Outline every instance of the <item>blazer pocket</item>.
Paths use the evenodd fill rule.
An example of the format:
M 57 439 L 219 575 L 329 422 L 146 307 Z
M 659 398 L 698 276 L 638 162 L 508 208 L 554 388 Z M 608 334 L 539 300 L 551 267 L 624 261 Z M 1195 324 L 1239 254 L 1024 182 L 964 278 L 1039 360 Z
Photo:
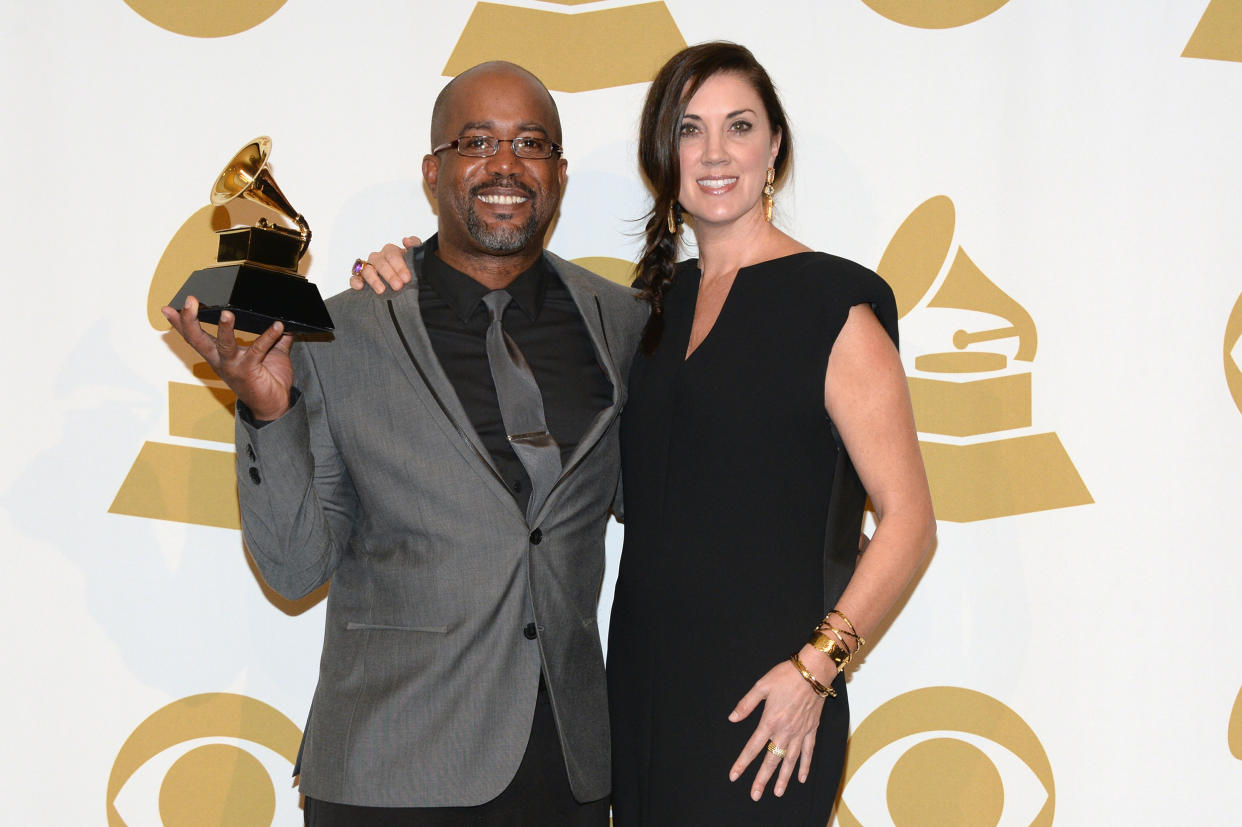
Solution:
M 347 622 L 346 630 L 391 631 L 397 631 L 444 634 L 448 631 L 447 626 L 413 626 L 351 622 Z

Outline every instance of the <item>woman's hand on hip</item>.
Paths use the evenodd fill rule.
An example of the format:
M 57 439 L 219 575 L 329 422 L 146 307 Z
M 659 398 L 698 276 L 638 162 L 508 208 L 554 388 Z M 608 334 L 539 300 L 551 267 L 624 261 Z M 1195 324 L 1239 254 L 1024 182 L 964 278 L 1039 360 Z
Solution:
M 751 799 L 759 801 L 772 775 L 779 770 L 773 790 L 776 797 L 783 795 L 796 765 L 800 783 L 807 781 L 818 726 L 824 701 L 789 661 L 784 661 L 771 669 L 743 696 L 729 716 L 729 720 L 736 723 L 745 719 L 762 703 L 762 713 L 754 732 L 729 771 L 730 781 L 736 781 L 756 757 L 762 757 L 751 788 Z M 835 667 L 829 660 L 827 668 L 816 660 L 813 673 L 826 686 L 837 676 Z M 778 752 L 768 750 L 769 742 Z

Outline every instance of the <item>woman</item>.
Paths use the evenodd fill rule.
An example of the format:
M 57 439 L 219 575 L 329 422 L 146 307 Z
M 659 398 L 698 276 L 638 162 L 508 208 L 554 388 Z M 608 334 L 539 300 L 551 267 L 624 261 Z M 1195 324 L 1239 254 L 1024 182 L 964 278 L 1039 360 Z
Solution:
M 828 821 L 839 784 L 848 727 L 844 668 L 905 587 L 934 538 L 934 520 L 896 340 L 896 312 L 892 293 L 879 277 L 853 262 L 813 251 L 771 224 L 775 188 L 784 180 L 792 159 L 792 135 L 772 82 L 748 50 L 726 42 L 685 48 L 660 69 L 643 106 L 639 160 L 654 197 L 637 281 L 653 307 L 640 358 L 635 359 L 621 431 L 627 526 L 609 636 L 609 680 L 613 741 L 615 825 L 823 825 Z M 856 553 L 865 496 L 870 495 L 878 525 L 864 555 Z M 683 217 L 693 224 L 700 257 L 677 264 Z
M 730 43 L 706 43 L 677 53 L 658 73 L 644 104 L 638 158 L 655 198 L 638 272 L 653 311 L 643 346 L 646 357 L 635 360 L 621 431 L 627 522 L 608 647 L 614 746 L 614 814 L 617 824 L 826 824 L 839 784 L 849 723 L 842 667 L 902 591 L 932 541 L 934 522 L 896 340 L 896 311 L 891 291 L 878 276 L 851 262 L 811 250 L 771 224 L 774 190 L 790 168 L 793 136 L 769 76 L 746 48 Z M 863 500 L 860 477 L 879 518 L 874 537 L 854 570 Z M 682 214 L 692 220 L 699 257 L 676 264 Z M 762 795 L 772 778 L 775 797 Z

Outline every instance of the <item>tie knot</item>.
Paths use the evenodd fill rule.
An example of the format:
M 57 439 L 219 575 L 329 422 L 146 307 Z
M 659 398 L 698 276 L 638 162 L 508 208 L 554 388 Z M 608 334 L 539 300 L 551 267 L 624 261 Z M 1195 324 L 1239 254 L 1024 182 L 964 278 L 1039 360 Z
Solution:
M 482 300 L 489 312 L 489 320 L 492 321 L 502 318 L 506 308 L 512 299 L 511 295 L 507 290 L 501 289 L 484 294 Z

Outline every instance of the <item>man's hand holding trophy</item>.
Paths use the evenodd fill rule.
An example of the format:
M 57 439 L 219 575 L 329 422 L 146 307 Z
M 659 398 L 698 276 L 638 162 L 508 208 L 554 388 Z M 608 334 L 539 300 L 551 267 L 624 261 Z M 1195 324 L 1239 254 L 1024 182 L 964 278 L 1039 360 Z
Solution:
M 293 377 L 288 353 L 293 334 L 329 334 L 334 326 L 317 288 L 297 272 L 299 262 L 308 249 L 311 231 L 304 217 L 294 209 L 275 182 L 267 165 L 272 141 L 262 135 L 242 147 L 216 179 L 211 191 L 211 203 L 219 207 L 241 196 L 290 219 L 298 229 L 286 228 L 261 218 L 256 225 L 220 230 L 217 264 L 194 272 L 162 313 L 259 420 L 275 420 L 288 409 Z M 235 330 L 262 334 L 248 347 L 241 347 L 235 339 Z M 200 321 L 219 325 L 215 338 L 203 330 Z

